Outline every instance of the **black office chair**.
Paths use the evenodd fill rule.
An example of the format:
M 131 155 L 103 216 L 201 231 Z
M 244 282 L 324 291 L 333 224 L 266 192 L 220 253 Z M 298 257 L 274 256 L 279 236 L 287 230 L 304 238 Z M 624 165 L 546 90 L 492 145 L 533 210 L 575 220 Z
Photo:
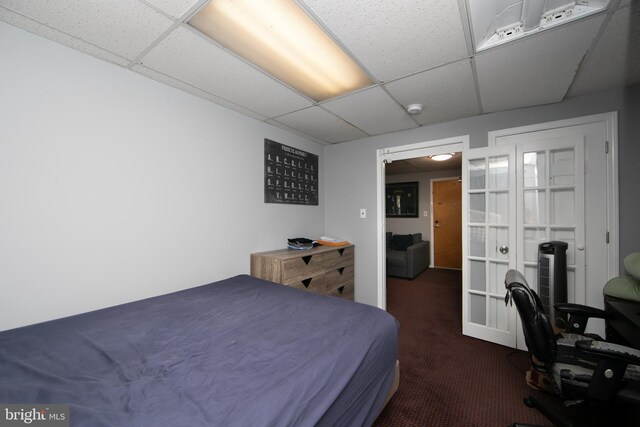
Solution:
M 557 426 L 637 425 L 638 419 L 630 420 L 631 416 L 638 417 L 640 402 L 640 365 L 640 351 L 614 344 L 595 340 L 580 334 L 555 332 L 537 294 L 530 289 L 524 276 L 516 270 L 509 270 L 505 276 L 506 302 L 514 301 L 521 319 L 525 340 L 530 355 L 531 369 L 527 376 L 528 384 L 536 388 L 554 393 L 562 398 L 565 406 L 573 408 L 572 420 L 532 396 L 525 399 L 525 404 L 539 410 Z M 600 310 L 574 304 L 555 306 L 579 312 L 578 317 L 582 319 L 593 313 L 601 316 Z M 584 332 L 585 322 L 577 322 L 569 319 L 568 325 L 572 331 Z M 512 426 L 524 426 L 516 423 Z

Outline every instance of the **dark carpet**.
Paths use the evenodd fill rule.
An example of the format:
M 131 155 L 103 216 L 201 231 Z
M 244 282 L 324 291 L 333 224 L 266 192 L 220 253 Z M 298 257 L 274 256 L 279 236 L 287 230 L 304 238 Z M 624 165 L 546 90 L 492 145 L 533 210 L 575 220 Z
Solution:
M 461 314 L 462 310 L 461 287 L 461 272 L 455 270 L 429 269 L 411 281 L 389 277 L 387 284 L 387 310 L 400 321 L 399 357 L 400 363 L 400 385 L 395 395 L 376 421 L 373 427 L 403 426 L 456 427 L 484 427 L 507 426 L 516 421 L 547 426 L 551 425 L 540 413 L 525 406 L 522 399 L 531 393 L 545 400 L 550 399 L 526 387 L 524 373 L 528 368 L 527 353 L 462 335 Z

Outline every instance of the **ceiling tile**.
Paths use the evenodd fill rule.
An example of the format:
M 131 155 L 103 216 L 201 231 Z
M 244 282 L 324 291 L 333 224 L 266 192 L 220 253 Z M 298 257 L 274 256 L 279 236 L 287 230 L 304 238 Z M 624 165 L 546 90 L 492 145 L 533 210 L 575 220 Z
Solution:
M 346 121 L 352 124 L 371 135 L 375 135 L 419 127 L 398 104 L 381 87 L 376 87 L 369 89 L 334 100 L 322 104 L 322 107 L 341 117 Z
M 172 17 L 177 19 L 182 17 L 189 9 L 197 3 L 203 0 L 146 0 L 146 2 L 152 5 L 166 13 Z
M 458 4 L 458 0 L 380 0 L 376 1 L 364 0 L 303 0 L 313 12 L 359 60 L 377 80 L 388 81 L 430 68 L 467 57 L 468 53 Z
M 423 104 L 423 112 L 413 117 L 422 125 L 425 125 L 479 114 L 479 108 L 471 64 L 467 59 L 430 70 L 386 84 L 385 87 L 389 93 L 404 106 L 415 103 Z
M 559 102 L 563 99 L 573 79 L 581 61 L 588 50 L 604 19 L 604 15 L 599 15 L 549 30 L 483 52 L 477 55 L 475 59 L 482 108 L 484 112 L 492 112 L 528 106 Z
M 159 36 L 172 25 L 173 21 L 146 5 L 136 0 L 103 1 L 99 0 L 92 0 L 68 2 L 60 1 L 15 0 L 0 0 L 0 5 L 64 33 L 129 59 L 134 59 L 156 40 Z
M 632 7 L 629 6 L 618 10 L 614 13 L 594 49 L 587 59 L 582 70 L 579 74 L 570 91 L 569 96 L 582 95 L 594 91 L 605 90 L 632 84 L 640 83 L 640 7 L 634 12 Z
M 184 26 L 175 30 L 142 58 L 141 63 L 147 67 L 184 82 L 197 88 L 215 95 L 267 117 L 273 117 L 288 113 L 312 105 L 310 101 L 207 40 Z
M 132 67 L 133 71 L 162 83 L 163 83 L 194 95 L 243 114 L 259 120 L 264 120 L 267 118 L 236 104 L 234 104 L 207 92 L 203 91 L 181 81 L 165 75 L 153 70 L 139 65 Z
M 0 20 L 38 35 L 82 52 L 121 66 L 125 66 L 129 64 L 130 60 L 95 46 L 39 23 L 2 7 L 0 7 Z
M 275 120 L 287 126 L 326 142 L 335 143 L 364 138 L 367 134 L 345 122 L 331 113 L 319 107 L 315 106 L 279 117 Z

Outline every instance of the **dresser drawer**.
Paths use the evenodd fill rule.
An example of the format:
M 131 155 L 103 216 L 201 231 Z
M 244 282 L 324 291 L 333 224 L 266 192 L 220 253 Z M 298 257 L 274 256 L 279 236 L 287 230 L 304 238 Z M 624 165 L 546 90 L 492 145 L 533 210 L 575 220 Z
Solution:
M 326 257 L 324 262 L 326 263 L 325 265 L 326 269 L 334 269 L 351 265 L 352 266 L 354 262 L 354 247 L 348 247 L 340 249 L 325 253 Z
M 324 273 L 316 276 L 311 277 L 300 280 L 294 280 L 287 282 L 282 282 L 287 286 L 312 292 L 322 294 L 326 294 L 326 281 Z
M 330 247 L 322 246 L 307 250 L 299 250 L 281 249 L 251 254 L 251 275 L 292 287 L 316 293 L 330 295 L 353 300 L 354 290 L 354 249 L 353 245 L 342 247 Z
M 348 284 L 327 292 L 326 294 L 331 296 L 338 297 L 350 300 L 354 300 L 354 285 L 352 284 Z
M 354 281 L 354 268 L 353 264 L 340 268 L 328 271 L 325 275 L 325 285 L 327 292 L 331 292 L 334 290 L 347 285 L 353 285 Z

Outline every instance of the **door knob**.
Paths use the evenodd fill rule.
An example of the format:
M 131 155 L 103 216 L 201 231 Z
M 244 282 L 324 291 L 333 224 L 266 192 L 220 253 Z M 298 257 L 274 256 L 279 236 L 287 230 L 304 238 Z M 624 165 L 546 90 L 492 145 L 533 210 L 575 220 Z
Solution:
M 434 223 L 434 227 L 437 228 L 441 227 L 440 226 L 439 223 L 440 222 L 436 220 Z
M 509 250 L 508 246 L 504 245 L 503 245 L 499 247 L 499 251 L 503 254 L 507 254 L 509 251 Z

